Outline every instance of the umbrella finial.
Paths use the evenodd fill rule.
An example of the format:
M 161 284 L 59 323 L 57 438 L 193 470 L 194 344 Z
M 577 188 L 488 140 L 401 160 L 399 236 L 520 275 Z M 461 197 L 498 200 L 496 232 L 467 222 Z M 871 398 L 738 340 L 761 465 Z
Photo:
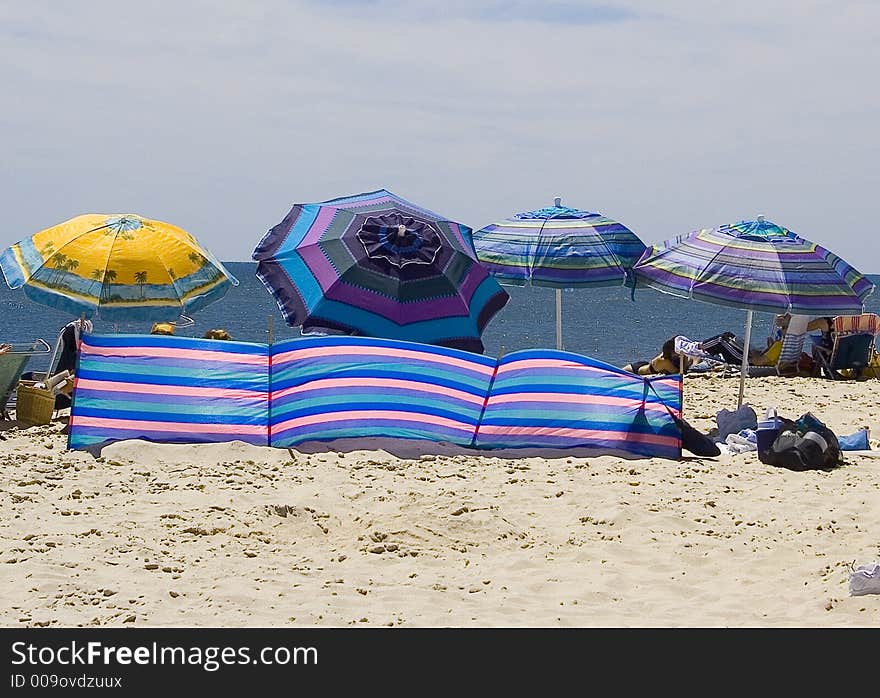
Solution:
M 558 208 L 559 207 L 561 207 L 561 197 L 557 196 L 555 197 L 554 198 L 554 206 Z
M 402 238 L 405 236 L 406 232 L 406 226 L 400 223 L 397 227 L 397 236 L 398 238 Z
M 758 223 L 762 223 L 765 221 L 765 217 L 764 214 L 758 214 L 756 219 Z

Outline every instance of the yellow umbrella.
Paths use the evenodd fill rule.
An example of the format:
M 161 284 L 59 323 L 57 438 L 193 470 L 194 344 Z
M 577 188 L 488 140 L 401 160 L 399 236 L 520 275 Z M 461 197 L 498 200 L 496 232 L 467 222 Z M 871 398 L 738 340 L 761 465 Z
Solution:
M 7 248 L 0 256 L 0 267 L 10 288 L 24 287 L 26 295 L 36 302 L 77 315 L 96 316 L 110 322 L 167 320 L 179 314 L 195 312 L 222 298 L 230 287 L 239 284 L 226 268 L 188 232 L 172 224 L 144 218 L 134 214 L 85 214 L 41 231 Z

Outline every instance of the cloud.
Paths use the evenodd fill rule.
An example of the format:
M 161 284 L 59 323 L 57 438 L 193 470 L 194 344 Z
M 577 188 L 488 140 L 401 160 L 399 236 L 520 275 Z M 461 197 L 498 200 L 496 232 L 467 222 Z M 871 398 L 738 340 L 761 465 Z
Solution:
M 464 2 L 197 2 L 118 4 L 96 0 L 76 4 L 6 3 L 0 15 L 0 75 L 7 103 L 0 115 L 4 163 L 0 171 L 0 202 L 7 214 L 1 245 L 81 212 L 129 210 L 181 224 L 224 259 L 246 259 L 263 233 L 294 203 L 385 187 L 476 228 L 520 210 L 546 205 L 558 194 L 570 205 L 602 211 L 627 223 L 647 242 L 760 213 L 831 248 L 863 271 L 880 273 L 880 256 L 871 246 L 873 199 L 878 188 L 876 127 L 880 98 L 872 87 L 880 50 L 873 34 L 880 12 L 873 3 L 779 0 L 773 3 L 663 2 L 586 3 Z
M 636 17 L 632 10 L 611 4 L 588 2 L 547 0 L 540 2 L 525 0 L 486 0 L 474 2 L 466 0 L 450 0 L 443 3 L 425 0 L 333 0 L 329 2 L 311 0 L 316 9 L 331 7 L 335 10 L 344 9 L 349 16 L 404 20 L 431 21 L 457 19 L 491 22 L 540 22 L 574 24 L 590 24 L 625 20 Z

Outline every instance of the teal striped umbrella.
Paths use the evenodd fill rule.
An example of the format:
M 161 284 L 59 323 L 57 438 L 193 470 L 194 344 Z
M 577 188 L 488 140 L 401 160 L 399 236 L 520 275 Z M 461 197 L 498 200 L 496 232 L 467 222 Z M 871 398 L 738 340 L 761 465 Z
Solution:
M 638 236 L 620 222 L 597 213 L 564 206 L 558 196 L 551 207 L 516 214 L 510 218 L 489 225 L 472 234 L 478 258 L 494 277 L 509 285 L 555 287 L 557 306 L 557 348 L 562 350 L 561 323 L 561 289 L 625 285 L 633 280 L 632 267 L 647 248 Z

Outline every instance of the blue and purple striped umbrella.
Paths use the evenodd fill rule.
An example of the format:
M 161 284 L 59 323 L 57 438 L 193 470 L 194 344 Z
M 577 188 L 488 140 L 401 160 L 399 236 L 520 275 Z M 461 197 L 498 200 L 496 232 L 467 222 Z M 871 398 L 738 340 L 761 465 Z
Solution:
M 666 293 L 722 305 L 742 308 L 760 312 L 826 316 L 859 314 L 863 312 L 864 302 L 874 289 L 873 283 L 839 257 L 825 248 L 759 216 L 757 220 L 741 222 L 712 229 L 704 229 L 669 240 L 648 250 L 634 267 L 638 283 Z
M 304 333 L 348 334 L 397 339 L 451 347 L 479 353 L 485 349 L 480 336 L 487 324 L 510 298 L 477 259 L 469 228 L 407 201 L 387 191 L 381 190 L 317 203 L 294 205 L 283 221 L 270 230 L 255 249 L 252 257 L 258 262 L 257 275 L 276 300 L 289 326 L 301 326 Z
M 554 206 L 516 214 L 512 217 L 489 225 L 473 233 L 478 257 L 494 276 L 511 285 L 528 285 L 550 287 L 558 289 L 624 285 L 630 277 L 632 267 L 646 249 L 645 244 L 626 226 L 601 214 L 563 206 L 558 197 Z
M 474 242 L 478 257 L 492 275 L 509 285 L 550 287 L 556 289 L 556 349 L 563 350 L 561 289 L 624 285 L 634 281 L 632 267 L 646 249 L 645 244 L 626 226 L 601 214 L 563 206 L 560 197 L 555 197 L 554 206 L 516 214 L 512 217 L 489 225 L 474 233 Z
M 646 251 L 635 267 L 636 282 L 669 294 L 747 310 L 744 347 L 750 346 L 752 311 L 812 316 L 856 315 L 863 312 L 864 300 L 874 291 L 874 284 L 834 253 L 758 215 L 755 221 L 744 221 L 711 229 L 704 229 L 669 240 Z M 743 351 L 738 406 L 742 405 L 745 377 L 748 371 L 748 351 Z

